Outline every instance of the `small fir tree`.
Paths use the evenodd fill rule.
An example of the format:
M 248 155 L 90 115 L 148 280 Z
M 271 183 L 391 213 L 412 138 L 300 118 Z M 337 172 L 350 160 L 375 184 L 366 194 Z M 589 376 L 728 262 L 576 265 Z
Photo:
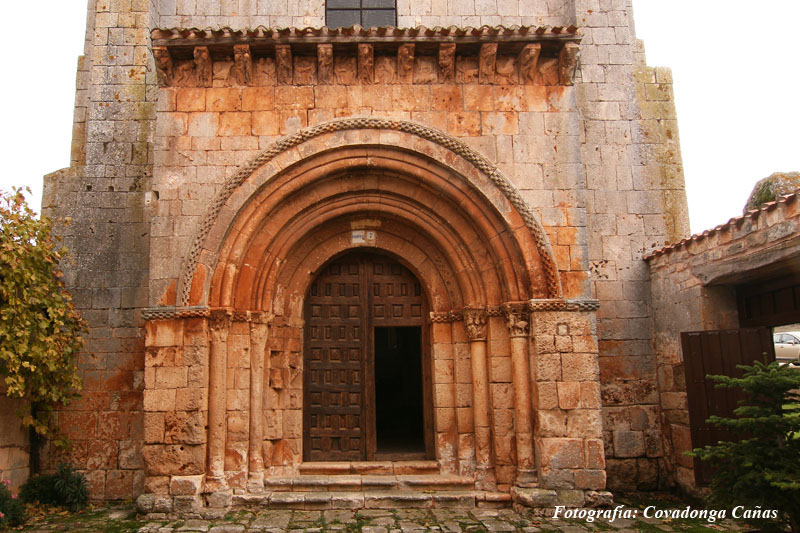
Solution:
M 49 427 L 49 411 L 52 406 L 66 403 L 76 395 L 81 383 L 76 368 L 76 358 L 82 344 L 81 334 L 84 326 L 64 286 L 59 265 L 67 253 L 52 232 L 51 223 L 46 217 L 39 218 L 28 205 L 22 189 L 15 189 L 10 193 L 0 192 L 0 375 L 5 383 L 6 395 L 10 398 L 24 398 L 30 403 L 30 412 L 20 414 L 25 425 L 33 429 L 36 435 L 47 435 Z
M 767 364 L 757 361 L 752 366 L 738 365 L 744 372 L 741 378 L 725 376 L 709 376 L 720 387 L 741 389 L 747 396 L 734 411 L 737 418 L 710 417 L 709 422 L 743 437 L 739 442 L 726 442 L 695 449 L 690 454 L 710 463 L 714 469 L 711 487 L 711 503 L 731 509 L 736 506 L 744 506 L 749 509 L 778 510 L 778 520 L 758 522 L 764 529 L 783 529 L 788 525 L 795 531 L 800 531 L 800 393 L 800 370 L 774 362 Z

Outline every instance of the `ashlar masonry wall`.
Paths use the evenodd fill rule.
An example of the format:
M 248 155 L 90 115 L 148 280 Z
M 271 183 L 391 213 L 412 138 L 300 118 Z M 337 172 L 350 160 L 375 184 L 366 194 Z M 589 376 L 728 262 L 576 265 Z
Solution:
M 654 315 L 647 266 L 643 258 L 648 252 L 687 237 L 689 228 L 670 70 L 646 66 L 641 42 L 636 42 L 630 1 L 582 1 L 575 2 L 576 22 L 582 29 L 580 81 L 576 84 L 580 123 L 581 161 L 586 177 L 587 244 L 592 292 L 602 302 L 597 316 L 606 450 L 610 488 L 620 490 L 638 489 L 647 490 L 671 483 L 664 468 L 652 326 Z
M 91 327 L 80 362 L 86 391 L 83 399 L 58 415 L 61 426 L 68 428 L 75 444 L 67 459 L 88 472 L 94 496 L 111 499 L 132 497 L 144 491 L 142 444 L 145 439 L 142 392 L 146 381 L 184 383 L 179 371 L 145 374 L 146 353 L 143 308 L 175 305 L 179 295 L 178 278 L 193 234 L 225 179 L 274 142 L 303 128 L 346 117 L 378 117 L 423 124 L 457 137 L 496 165 L 514 183 L 543 225 L 551 244 L 565 297 L 600 299 L 599 314 L 584 327 L 600 342 L 579 349 L 599 353 L 606 449 L 611 488 L 654 487 L 659 483 L 660 428 L 652 333 L 652 303 L 643 255 L 687 234 L 682 176 L 668 70 L 647 68 L 633 31 L 629 0 L 398 2 L 398 26 L 526 25 L 579 26 L 581 59 L 571 85 L 562 82 L 558 58 L 544 51 L 531 78 L 523 77 L 517 50 L 488 53 L 485 65 L 477 48 L 456 55 L 452 82 L 439 79 L 439 56 L 421 48 L 401 77 L 397 61 L 374 49 L 372 79 L 363 82 L 355 48 L 348 53 L 351 58 L 334 67 L 336 82 L 322 85 L 306 53 L 295 53 L 287 69 L 291 82 L 280 81 L 275 57 L 255 50 L 251 82 L 238 82 L 233 51 L 214 57 L 209 86 L 193 86 L 191 67 L 182 67 L 186 82 L 159 88 L 151 31 L 156 28 L 189 27 L 244 28 L 323 25 L 324 11 L 322 2 L 167 0 L 89 1 L 86 50 L 78 71 L 72 166 L 46 177 L 44 208 L 52 216 L 71 217 L 74 223 L 62 231 L 78 265 L 67 272 L 67 281 Z M 300 339 L 277 334 L 269 341 L 276 343 L 275 379 L 294 391 L 293 363 Z M 541 404 L 575 405 L 575 385 L 539 388 Z M 573 348 L 553 334 L 552 353 L 565 353 Z M 189 55 L 175 58 L 175 67 L 193 60 Z M 567 426 L 555 419 L 552 437 Z M 57 460 L 45 451 L 46 467 Z M 282 405 L 296 405 L 290 392 Z M 275 415 L 274 425 L 283 424 L 283 414 Z M 546 370 L 560 376 L 561 367 Z M 184 400 L 202 404 L 203 397 Z

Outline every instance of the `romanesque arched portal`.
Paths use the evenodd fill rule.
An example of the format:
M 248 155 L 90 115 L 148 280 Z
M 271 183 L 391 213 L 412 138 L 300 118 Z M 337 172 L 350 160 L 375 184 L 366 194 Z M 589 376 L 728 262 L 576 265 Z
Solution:
M 181 306 L 172 317 L 202 321 L 185 328 L 207 328 L 208 401 L 206 438 L 193 453 L 204 454 L 203 489 L 212 494 L 232 488 L 262 491 L 274 476 L 295 476 L 302 461 L 376 459 L 381 451 L 374 441 L 375 413 L 360 399 L 341 418 L 318 419 L 336 413 L 345 393 L 374 395 L 374 385 L 348 391 L 355 379 L 370 379 L 376 375 L 366 371 L 375 355 L 360 358 L 357 376 L 323 399 L 324 379 L 312 380 L 313 372 L 328 370 L 331 383 L 347 365 L 334 368 L 330 351 L 324 368 L 315 366 L 313 351 L 325 328 L 345 327 L 337 349 L 352 349 L 361 341 L 345 330 L 353 296 L 352 281 L 325 280 L 343 301 L 323 303 L 313 292 L 338 258 L 371 252 L 373 259 L 359 264 L 374 267 L 376 253 L 412 272 L 426 298 L 417 308 L 413 326 L 418 328 L 427 381 L 422 388 L 426 432 L 420 453 L 435 459 L 439 473 L 466 476 L 480 489 L 507 492 L 512 485 L 524 487 L 578 466 L 537 460 L 537 455 L 577 444 L 584 457 L 583 438 L 569 439 L 565 429 L 551 439 L 534 437 L 534 424 L 543 421 L 537 394 L 562 380 L 562 371 L 537 377 L 531 366 L 532 325 L 550 336 L 591 335 L 590 304 L 562 300 L 557 267 L 546 234 L 518 192 L 493 165 L 458 141 L 432 129 L 410 123 L 372 119 L 354 119 L 324 124 L 280 141 L 227 181 L 194 237 L 178 288 Z M 574 383 L 597 380 L 595 354 L 578 354 L 572 361 L 582 368 Z M 369 299 L 351 305 L 373 307 L 359 318 L 374 338 L 377 309 Z M 313 306 L 330 305 L 322 314 L 338 313 L 337 324 L 317 320 Z M 383 303 L 390 314 L 386 327 L 400 327 L 406 311 L 392 317 L 393 303 Z M 356 268 L 355 276 L 365 276 L 358 290 L 375 290 L 372 278 Z M 359 345 L 362 350 L 375 351 L 374 340 Z M 560 322 L 552 312 L 571 315 Z

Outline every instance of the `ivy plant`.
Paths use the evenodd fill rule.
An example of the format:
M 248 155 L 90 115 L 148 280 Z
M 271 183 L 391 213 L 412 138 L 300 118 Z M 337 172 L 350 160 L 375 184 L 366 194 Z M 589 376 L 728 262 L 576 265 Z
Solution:
M 6 397 L 26 399 L 31 409 L 20 414 L 24 425 L 32 429 L 38 435 L 47 435 L 50 430 L 49 414 L 53 406 L 66 404 L 77 395 L 81 385 L 76 366 L 77 355 L 82 345 L 81 335 L 85 327 L 65 287 L 60 265 L 66 258 L 66 250 L 53 232 L 51 221 L 46 217 L 37 217 L 26 201 L 25 192 L 30 193 L 29 189 L 14 188 L 11 192 L 0 192 L 0 377 L 4 380 Z

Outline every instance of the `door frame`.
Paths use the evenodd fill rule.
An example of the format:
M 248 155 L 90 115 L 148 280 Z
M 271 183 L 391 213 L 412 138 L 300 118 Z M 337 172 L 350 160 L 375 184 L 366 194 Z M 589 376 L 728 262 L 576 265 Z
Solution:
M 398 263 L 410 273 L 419 284 L 422 309 L 420 319 L 394 319 L 391 324 L 381 324 L 377 326 L 419 326 L 421 330 L 423 429 L 425 459 L 435 459 L 434 430 L 432 339 L 431 331 L 432 323 L 427 319 L 429 307 L 428 292 L 419 275 L 405 262 L 394 254 L 375 248 L 367 247 L 350 249 L 331 257 L 314 274 L 305 294 L 303 309 L 304 320 L 302 357 L 303 365 L 303 404 L 302 456 L 304 462 L 312 461 L 308 458 L 310 435 L 310 411 L 307 404 L 308 376 L 306 369 L 309 328 L 305 325 L 311 303 L 311 287 L 332 263 L 353 256 L 359 263 L 359 283 L 361 287 L 362 314 L 361 321 L 363 331 L 361 344 L 363 353 L 361 378 L 362 384 L 362 403 L 361 407 L 362 427 L 362 460 L 375 461 L 377 453 L 375 359 L 375 326 L 373 312 L 373 292 L 370 287 L 372 275 L 368 270 L 368 266 L 374 264 L 376 257 L 383 257 L 390 261 Z M 381 454 L 381 460 L 392 460 L 385 454 Z

